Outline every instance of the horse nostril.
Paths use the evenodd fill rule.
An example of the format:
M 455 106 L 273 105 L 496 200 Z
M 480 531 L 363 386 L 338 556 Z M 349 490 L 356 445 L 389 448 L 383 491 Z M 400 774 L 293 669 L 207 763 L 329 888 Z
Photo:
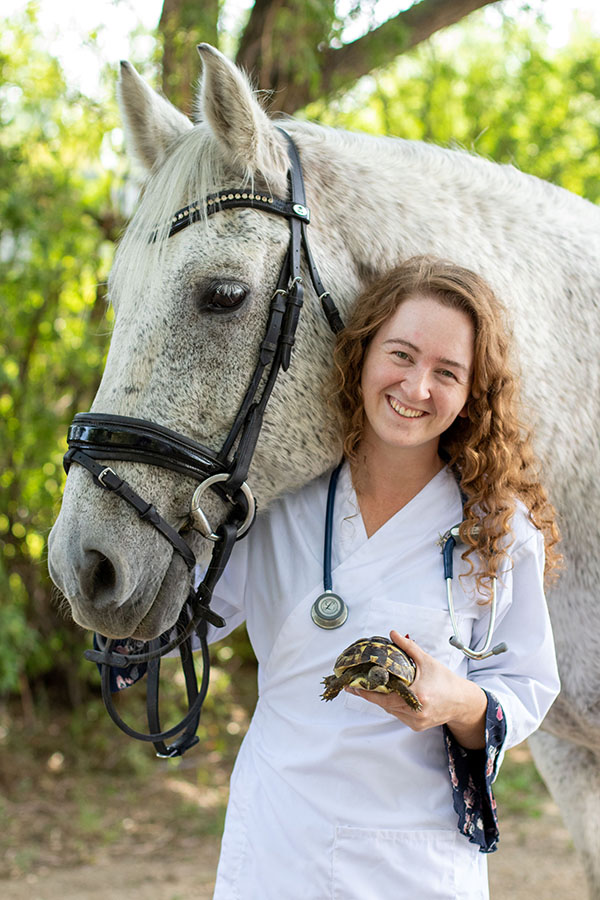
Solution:
M 97 602 L 102 599 L 112 600 L 117 580 L 115 568 L 109 558 L 96 550 L 86 550 L 84 554 L 84 561 L 81 571 L 80 580 L 82 589 L 88 600 Z

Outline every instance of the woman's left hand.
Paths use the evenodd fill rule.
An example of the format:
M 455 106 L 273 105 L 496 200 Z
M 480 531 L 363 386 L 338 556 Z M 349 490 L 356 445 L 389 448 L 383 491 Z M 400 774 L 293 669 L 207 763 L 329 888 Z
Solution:
M 400 695 L 395 693 L 385 694 L 357 689 L 345 689 L 377 705 L 399 719 L 416 732 L 445 724 L 450 728 L 458 742 L 467 749 L 483 748 L 485 744 L 485 716 L 487 708 L 487 697 L 484 691 L 474 683 L 458 675 L 420 648 L 416 642 L 392 630 L 390 636 L 394 643 L 414 660 L 418 672 L 411 688 L 418 698 L 423 708 L 419 711 L 411 709 Z

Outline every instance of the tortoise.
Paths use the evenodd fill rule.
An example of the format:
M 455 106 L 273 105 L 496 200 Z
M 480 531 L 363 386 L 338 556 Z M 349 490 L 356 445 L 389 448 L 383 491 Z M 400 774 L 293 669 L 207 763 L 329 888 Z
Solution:
M 422 706 L 414 692 L 409 688 L 416 676 L 416 666 L 413 660 L 388 638 L 378 636 L 356 640 L 340 654 L 334 663 L 334 674 L 325 677 L 322 682 L 326 687 L 320 698 L 327 701 L 334 699 L 345 685 L 382 693 L 398 693 L 412 709 L 421 710 Z

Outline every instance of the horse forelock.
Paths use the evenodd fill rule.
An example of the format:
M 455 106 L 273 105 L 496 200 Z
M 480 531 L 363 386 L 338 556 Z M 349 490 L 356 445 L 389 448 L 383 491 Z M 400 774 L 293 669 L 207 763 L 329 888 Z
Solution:
M 109 282 L 111 299 L 139 292 L 159 279 L 164 256 L 168 246 L 168 236 L 174 212 L 198 201 L 204 220 L 208 219 L 203 201 L 208 195 L 226 187 L 237 186 L 251 191 L 257 188 L 275 193 L 285 193 L 277 174 L 259 171 L 236 172 L 229 163 L 221 145 L 215 138 L 207 124 L 200 123 L 177 139 L 173 144 L 166 159 L 153 170 L 142 185 L 139 204 L 119 244 Z

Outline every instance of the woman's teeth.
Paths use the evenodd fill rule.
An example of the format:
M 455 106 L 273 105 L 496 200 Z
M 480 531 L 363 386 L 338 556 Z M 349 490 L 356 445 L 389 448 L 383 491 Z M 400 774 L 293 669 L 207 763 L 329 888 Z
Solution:
M 389 404 L 395 412 L 404 417 L 415 418 L 425 416 L 425 411 L 416 410 L 405 407 L 392 397 L 388 397 Z

